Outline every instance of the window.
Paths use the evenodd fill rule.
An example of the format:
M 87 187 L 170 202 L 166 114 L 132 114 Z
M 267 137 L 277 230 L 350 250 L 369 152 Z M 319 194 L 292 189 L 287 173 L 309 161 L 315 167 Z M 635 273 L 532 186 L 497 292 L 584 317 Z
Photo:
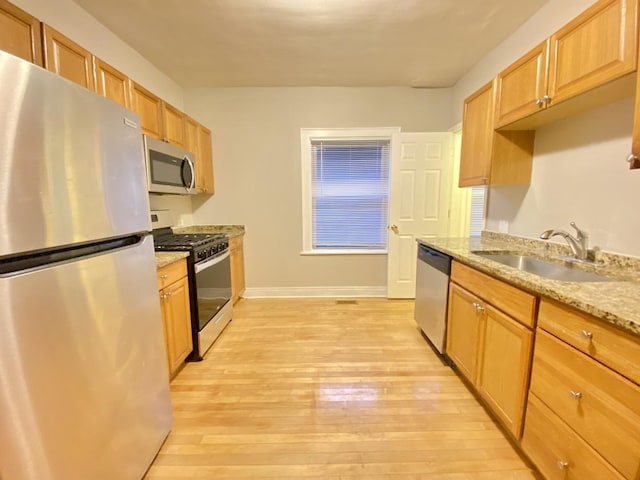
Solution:
M 390 164 L 391 160 L 391 136 L 394 129 L 355 130 L 351 129 L 329 130 L 312 130 L 302 129 L 301 134 L 303 189 L 303 253 L 386 253 L 387 237 Z

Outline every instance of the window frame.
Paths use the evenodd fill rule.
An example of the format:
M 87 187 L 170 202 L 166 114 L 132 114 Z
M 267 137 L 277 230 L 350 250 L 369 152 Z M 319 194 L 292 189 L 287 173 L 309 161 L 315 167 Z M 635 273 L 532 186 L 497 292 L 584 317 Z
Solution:
M 394 138 L 400 131 L 400 127 L 374 127 L 370 128 L 342 128 L 320 129 L 304 128 L 300 129 L 301 141 L 302 204 L 302 231 L 303 247 L 300 255 L 386 255 L 389 247 L 382 249 L 313 249 L 313 227 L 312 176 L 312 142 L 318 140 L 356 141 L 361 140 L 368 141 L 382 140 L 389 141 L 390 160 L 389 165 L 389 179 L 391 174 L 391 165 L 394 153 Z

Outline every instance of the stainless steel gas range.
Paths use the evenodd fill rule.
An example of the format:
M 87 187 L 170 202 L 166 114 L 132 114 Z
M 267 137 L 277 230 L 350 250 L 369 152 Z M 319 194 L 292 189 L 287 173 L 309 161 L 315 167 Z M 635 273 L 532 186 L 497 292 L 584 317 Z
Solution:
M 170 212 L 166 211 L 152 211 L 151 217 L 152 221 L 155 251 L 188 251 L 187 264 L 193 345 L 193 351 L 186 360 L 199 362 L 232 318 L 230 258 L 228 237 L 224 234 L 215 233 L 175 234 L 169 226 L 172 222 Z

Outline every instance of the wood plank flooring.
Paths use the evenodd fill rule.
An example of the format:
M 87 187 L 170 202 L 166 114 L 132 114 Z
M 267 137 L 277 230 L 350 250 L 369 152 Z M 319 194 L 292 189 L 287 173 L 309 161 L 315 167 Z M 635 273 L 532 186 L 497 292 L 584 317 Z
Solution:
M 171 384 L 175 420 L 172 431 L 148 473 L 145 480 L 189 479 L 370 480 L 466 480 L 473 479 L 528 480 L 536 478 L 457 376 L 441 362 L 421 336 L 413 320 L 413 301 L 358 299 L 356 304 L 339 304 L 333 299 L 242 299 L 236 306 L 233 320 L 202 362 L 187 364 Z

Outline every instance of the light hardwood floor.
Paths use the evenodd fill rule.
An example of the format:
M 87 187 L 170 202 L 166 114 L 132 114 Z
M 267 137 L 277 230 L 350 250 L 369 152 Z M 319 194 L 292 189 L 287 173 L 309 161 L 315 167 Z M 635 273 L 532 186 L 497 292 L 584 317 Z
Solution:
M 145 480 L 189 479 L 374 480 L 461 480 L 474 479 L 527 480 L 536 478 L 457 376 L 439 360 L 420 335 L 413 320 L 413 301 L 358 299 L 356 304 L 337 304 L 335 299 L 243 299 L 236 305 L 233 320 L 202 362 L 187 364 L 171 384 L 175 420 L 172 431 L 148 473 Z

